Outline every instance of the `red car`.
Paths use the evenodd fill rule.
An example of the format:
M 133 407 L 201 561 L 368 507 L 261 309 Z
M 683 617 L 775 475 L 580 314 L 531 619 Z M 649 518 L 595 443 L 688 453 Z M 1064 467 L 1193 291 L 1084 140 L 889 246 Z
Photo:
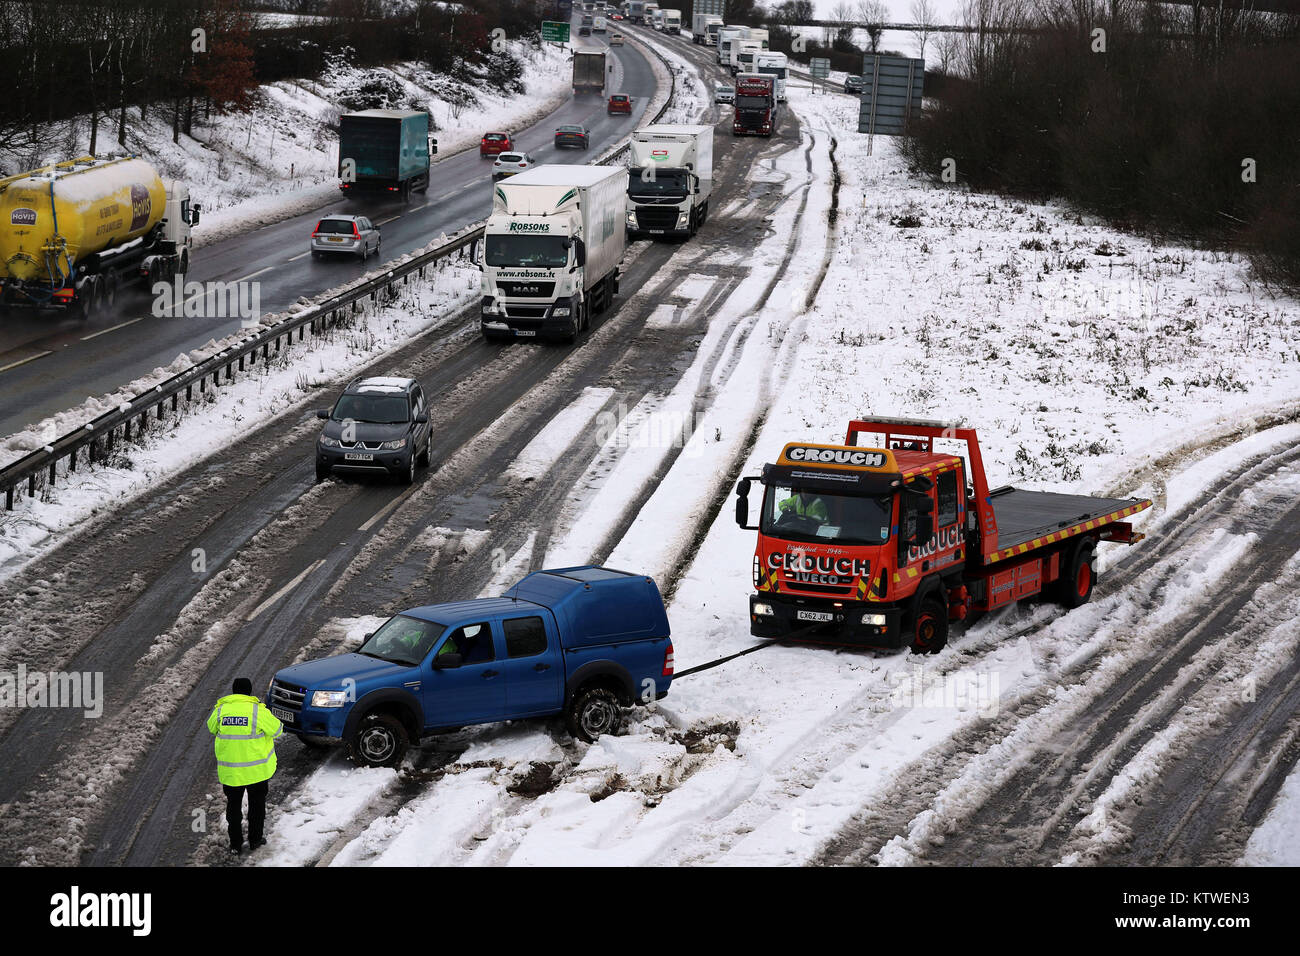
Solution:
M 608 114 L 624 113 L 629 115 L 632 111 L 632 100 L 630 96 L 623 94 L 614 94 L 609 97 L 608 104 Z
M 480 147 L 480 158 L 486 158 L 493 157 L 505 151 L 513 151 L 513 141 L 508 133 L 496 132 L 489 132 L 482 137 Z

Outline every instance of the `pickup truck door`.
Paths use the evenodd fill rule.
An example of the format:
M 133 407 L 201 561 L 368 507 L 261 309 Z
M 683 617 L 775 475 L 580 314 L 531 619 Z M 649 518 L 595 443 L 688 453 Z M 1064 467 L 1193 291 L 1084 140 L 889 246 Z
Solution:
M 449 727 L 497 721 L 505 718 L 506 680 L 495 644 L 492 624 L 486 621 L 456 628 L 443 637 L 422 666 L 422 700 L 426 728 Z M 440 668 L 434 665 L 439 655 L 457 653 L 463 657 L 459 667 Z
M 502 663 L 506 676 L 506 708 L 511 719 L 557 712 L 563 707 L 564 679 L 563 652 L 554 620 L 548 615 L 522 615 L 504 618 L 501 622 L 505 640 L 506 658 Z

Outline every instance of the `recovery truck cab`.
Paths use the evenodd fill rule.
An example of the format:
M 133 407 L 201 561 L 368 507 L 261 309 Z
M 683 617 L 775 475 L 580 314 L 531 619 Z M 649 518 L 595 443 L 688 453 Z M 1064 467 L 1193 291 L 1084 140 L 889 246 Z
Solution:
M 908 646 L 916 653 L 938 652 L 945 644 L 950 624 L 1043 592 L 1070 608 L 1088 601 L 1095 581 L 1094 550 L 1100 541 L 1134 544 L 1142 538 L 1125 519 L 1151 506 L 1149 501 L 987 487 L 976 429 L 908 419 L 852 420 L 843 445 L 788 443 L 777 462 L 763 466 L 762 476 L 742 478 L 737 487 L 736 518 L 741 527 L 759 532 L 753 563 L 754 592 L 750 598 L 751 633 L 756 636 L 893 649 Z M 749 525 L 748 493 L 756 480 L 765 488 L 759 525 Z M 936 451 L 935 439 L 950 439 L 966 444 L 965 456 Z M 859 446 L 858 437 L 871 432 L 882 437 L 878 445 Z
M 354 762 L 369 766 L 396 766 L 410 744 L 425 736 L 470 725 L 562 714 L 572 735 L 587 741 L 620 729 L 624 707 L 665 698 L 672 682 L 673 652 L 669 624 L 659 590 L 652 578 L 601 567 L 587 566 L 533 572 L 500 597 L 439 604 L 402 611 L 365 638 L 358 651 L 296 664 L 277 671 L 268 689 L 266 703 L 288 731 L 308 743 L 346 742 Z

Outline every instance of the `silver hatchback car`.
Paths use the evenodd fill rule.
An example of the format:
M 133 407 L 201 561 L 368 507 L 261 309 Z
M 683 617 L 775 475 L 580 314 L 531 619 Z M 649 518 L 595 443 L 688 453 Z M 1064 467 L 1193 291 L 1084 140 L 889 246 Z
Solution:
M 364 261 L 372 254 L 379 254 L 381 245 L 380 229 L 365 216 L 337 214 L 321 218 L 311 236 L 310 248 L 314 258 L 320 258 L 327 254 L 343 254 L 354 255 Z
M 496 158 L 493 165 L 492 178 L 494 182 L 531 169 L 538 164 L 531 154 L 524 152 L 502 152 Z

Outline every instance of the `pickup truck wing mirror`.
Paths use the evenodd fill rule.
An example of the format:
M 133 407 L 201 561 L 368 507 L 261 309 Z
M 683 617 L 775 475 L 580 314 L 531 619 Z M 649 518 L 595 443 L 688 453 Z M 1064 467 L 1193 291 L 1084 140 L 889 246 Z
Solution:
M 458 653 L 449 653 L 435 656 L 432 661 L 432 665 L 433 669 L 450 669 L 459 668 L 462 664 L 462 655 Z

